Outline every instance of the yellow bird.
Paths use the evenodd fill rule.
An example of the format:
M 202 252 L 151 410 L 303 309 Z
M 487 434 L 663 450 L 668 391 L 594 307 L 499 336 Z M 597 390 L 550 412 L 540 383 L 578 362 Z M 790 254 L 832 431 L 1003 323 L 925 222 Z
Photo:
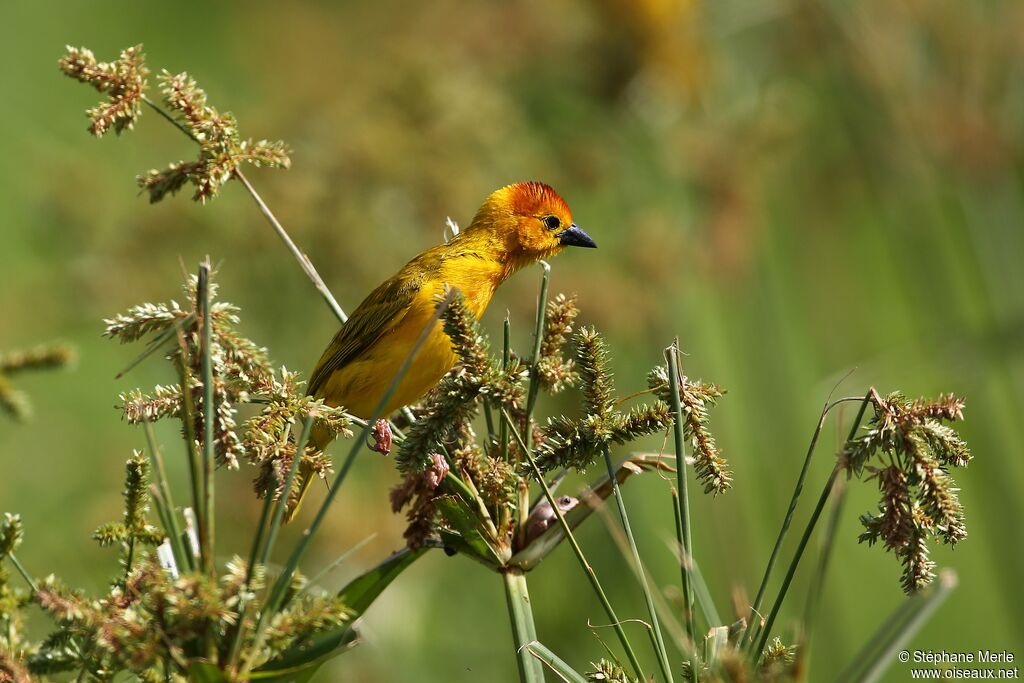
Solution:
M 479 320 L 498 287 L 514 273 L 537 260 L 549 258 L 568 246 L 597 247 L 591 237 L 574 223 L 568 205 L 550 186 L 537 182 L 522 182 L 500 188 L 487 197 L 469 226 L 450 241 L 419 254 L 365 298 L 329 344 L 312 372 L 308 392 L 332 406 L 342 406 L 357 417 L 369 420 L 400 367 L 435 311 L 438 296 L 444 294 L 446 286 L 460 289 L 468 307 Z M 457 357 L 441 324 L 437 322 L 381 414 L 385 416 L 423 396 L 454 366 Z M 312 479 L 312 472 L 305 468 L 300 471 L 300 495 L 294 508 L 289 511 L 289 519 L 294 515 Z M 314 427 L 310 442 L 322 450 L 332 438 L 328 430 Z

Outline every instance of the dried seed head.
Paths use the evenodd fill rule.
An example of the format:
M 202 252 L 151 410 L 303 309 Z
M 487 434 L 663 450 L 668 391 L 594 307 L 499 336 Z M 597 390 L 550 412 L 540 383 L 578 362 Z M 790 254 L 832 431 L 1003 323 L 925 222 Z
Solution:
M 860 517 L 864 529 L 859 540 L 872 545 L 879 540 L 900 559 L 903 570 L 901 583 L 906 593 L 916 591 L 928 584 L 934 576 L 935 563 L 929 558 L 927 540 L 935 535 L 952 546 L 967 536 L 963 509 L 957 496 L 958 489 L 948 471 L 949 467 L 965 466 L 971 458 L 969 449 L 952 428 L 940 422 L 962 419 L 964 400 L 949 394 L 934 400 L 921 399 L 911 402 L 897 392 L 883 398 L 872 390 L 869 397 L 875 413 L 866 434 L 848 442 L 840 455 L 840 462 L 852 476 L 877 479 L 882 498 L 876 514 L 867 513 Z M 887 463 L 883 468 L 869 464 L 874 458 Z
M 100 63 L 89 49 L 66 46 L 67 53 L 58 61 L 58 65 L 65 74 L 81 82 L 90 84 L 100 92 L 109 95 L 109 100 L 90 109 L 86 112 L 91 121 L 89 128 L 91 134 L 101 136 L 112 128 L 118 134 L 131 129 L 141 113 L 141 106 L 149 72 L 145 65 L 141 44 L 123 50 L 116 62 Z

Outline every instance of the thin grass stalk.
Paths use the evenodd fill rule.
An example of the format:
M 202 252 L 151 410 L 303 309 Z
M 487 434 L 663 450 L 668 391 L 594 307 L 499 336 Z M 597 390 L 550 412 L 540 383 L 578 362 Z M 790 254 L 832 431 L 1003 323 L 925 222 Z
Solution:
M 502 369 L 506 370 L 511 360 L 511 339 L 510 320 L 506 315 L 503 325 L 503 341 L 502 364 Z M 499 437 L 501 460 L 508 461 L 508 431 L 506 421 L 501 421 L 499 429 Z
M 790 526 L 801 494 L 812 457 L 827 417 L 829 406 L 827 400 L 821 414 L 817 426 L 813 434 L 788 508 L 767 565 L 754 601 L 751 606 L 747 627 L 741 640 L 741 646 L 748 643 L 753 643 L 757 634 L 757 620 L 768 585 L 784 541 Z
M 739 643 L 751 651 L 760 633 L 761 622 L 759 618 L 762 602 L 780 551 L 792 521 L 803 487 L 812 457 L 829 412 L 839 404 L 850 401 L 865 401 L 860 397 L 853 398 L 847 397 L 832 402 L 826 401 L 814 432 L 784 520 L 764 573 L 758 592 L 752 604 L 747 626 Z M 863 413 L 863 405 L 857 419 L 858 425 Z
M 835 493 L 833 505 L 825 528 L 817 571 L 813 574 L 801 628 L 801 637 L 802 643 L 798 650 L 799 664 L 796 669 L 800 680 L 805 680 L 809 672 L 812 640 L 818 609 L 822 595 L 832 550 L 834 546 L 843 507 L 846 497 L 846 488 L 844 480 L 838 479 L 834 485 Z
M 927 596 L 918 594 L 904 600 L 894 609 L 852 660 L 850 665 L 835 678 L 835 683 L 862 683 L 865 679 L 865 668 L 869 667 L 881 656 L 881 652 L 887 648 L 910 623 L 921 607 L 920 601 Z M 954 588 L 956 583 L 956 574 L 946 571 L 940 578 L 940 585 L 947 580 L 952 580 Z
M 505 463 L 508 459 L 508 431 L 506 423 L 503 417 L 499 416 L 498 451 L 498 458 Z M 506 315 L 503 325 L 502 371 L 506 370 L 511 359 L 510 330 L 510 321 Z M 509 529 L 512 516 L 512 511 L 509 505 L 501 505 L 498 515 L 499 519 L 498 527 L 502 529 Z M 522 539 L 519 532 L 525 533 L 525 525 L 522 521 L 528 518 L 529 510 L 521 510 L 519 518 L 520 525 L 514 531 L 513 541 L 517 538 Z
M 680 392 L 680 380 L 678 340 L 665 351 L 668 365 L 671 390 L 671 405 L 674 415 L 674 437 L 676 453 L 676 469 L 678 492 L 678 539 L 681 549 L 681 583 L 684 605 L 684 613 L 687 635 L 695 648 L 696 644 L 694 617 L 694 595 L 690 571 L 690 559 L 693 555 L 688 502 L 688 486 L 686 474 L 685 440 Z M 692 660 L 690 681 L 696 683 L 696 662 Z
M 7 553 L 7 557 L 11 562 L 17 571 L 28 585 L 34 594 L 38 594 L 38 589 L 37 585 L 13 552 Z
M 268 490 L 264 496 L 260 518 L 252 543 L 246 567 L 243 594 L 248 594 L 259 554 L 262 547 L 274 502 L 273 496 Z M 243 598 L 240 602 L 238 619 L 232 627 L 232 631 L 229 637 L 231 643 L 227 651 L 227 666 L 229 670 L 236 670 L 238 665 L 242 642 L 242 628 L 250 608 L 250 600 Z
M 780 610 L 813 531 L 830 496 L 836 479 L 841 469 L 837 464 L 833 469 L 820 495 L 789 566 L 778 593 L 763 627 L 760 632 L 755 649 L 751 653 L 751 661 L 757 661 L 766 646 L 772 628 Z
M 586 558 L 544 478 L 529 448 L 516 428 L 506 410 L 502 408 L 503 417 L 508 423 L 510 431 L 529 463 L 536 479 L 540 483 L 545 495 L 594 591 L 609 618 L 637 678 L 646 681 L 642 668 L 619 620 L 592 567 Z
M 613 495 L 616 501 L 622 526 L 626 536 L 635 568 L 637 580 L 641 588 L 652 624 L 655 649 L 663 675 L 666 681 L 672 682 L 674 679 L 657 614 L 646 576 L 631 528 L 621 491 L 611 459 L 609 446 L 605 444 L 602 450 L 608 474 L 612 485 Z
M 567 683 L 587 683 L 586 678 L 548 648 L 538 641 L 534 641 L 527 644 L 526 648 L 532 655 L 549 668 L 563 681 Z
M 200 266 L 197 287 L 198 307 L 202 322 L 201 368 L 203 387 L 203 516 L 206 531 L 200 536 L 204 569 L 210 573 L 214 572 L 214 539 L 215 529 L 214 498 L 215 494 L 214 483 L 215 460 L 214 447 L 214 424 L 215 406 L 212 359 L 212 326 L 210 294 L 209 287 L 210 264 L 208 256 Z
M 146 348 L 125 367 L 115 375 L 115 379 L 120 379 L 144 360 L 157 351 L 165 343 L 174 337 L 179 327 L 186 327 L 192 324 L 195 320 L 195 316 L 192 312 L 183 317 L 172 325 L 168 327 L 155 338 L 147 344 Z
M 842 469 L 837 461 L 832 471 L 806 527 L 786 574 L 770 613 L 761 631 L 756 648 L 751 653 L 751 660 L 756 662 L 764 648 L 775 620 L 777 616 L 811 535 L 831 492 L 835 480 Z M 856 435 L 871 397 L 871 390 L 865 396 L 861 404 L 848 436 L 846 442 L 852 441 Z
M 340 322 L 344 324 L 347 320 L 347 316 L 330 291 L 307 255 L 300 251 L 285 229 L 240 169 L 235 168 L 234 174 L 256 203 L 262 213 L 297 261 L 302 269 Z
M 165 530 L 176 561 L 181 569 L 194 569 L 190 554 L 186 551 L 181 536 L 181 529 L 178 524 L 173 500 L 166 473 L 163 456 L 157 446 L 151 421 L 145 420 L 142 425 L 150 455 L 153 472 L 156 480 L 155 485 L 158 490 L 166 508 Z
M 291 489 L 301 461 L 301 456 L 308 441 L 312 425 L 315 420 L 314 416 L 307 416 L 304 421 L 302 430 L 297 445 L 296 451 L 283 486 L 282 494 L 273 506 L 274 510 L 272 520 L 266 534 L 267 539 L 260 552 L 258 561 L 260 565 L 266 566 L 276 541 L 284 516 Z M 266 621 L 270 612 L 268 608 L 272 593 L 260 614 L 254 629 L 257 634 L 262 633 Z M 244 605 L 239 620 L 239 627 L 235 635 L 235 642 L 232 647 L 232 655 L 236 655 L 235 646 L 241 639 L 241 627 L 248 605 Z M 265 493 L 265 502 L 264 509 L 267 509 L 266 501 L 274 498 L 273 491 L 269 489 Z M 247 570 L 247 587 L 251 578 L 253 564 Z
M 351 447 L 347 457 L 335 478 L 324 500 L 310 525 L 304 532 L 289 558 L 284 570 L 273 586 L 264 605 L 264 610 L 274 613 L 279 611 L 299 563 L 307 551 L 354 462 L 355 457 L 368 438 L 372 426 L 380 416 L 388 402 L 407 373 L 413 360 L 425 342 L 443 313 L 448 307 L 453 299 L 456 290 L 452 289 L 438 305 L 433 315 L 424 328 L 376 407 L 371 418 Z M 255 644 L 241 671 L 243 677 L 251 670 L 254 656 L 261 646 L 266 633 L 264 628 L 256 633 Z
M 880 641 L 883 646 L 878 653 L 866 653 L 866 659 L 861 660 L 869 663 L 868 669 L 857 679 L 858 683 L 876 683 L 895 660 L 897 651 L 903 649 L 907 642 L 915 635 L 953 590 L 958 582 L 956 574 L 951 569 L 941 572 L 937 585 L 925 594 L 919 594 L 909 598 L 908 602 L 915 603 L 906 620 L 896 625 L 895 631 L 890 638 Z
M 236 168 L 233 174 L 242 184 L 256 203 L 262 213 L 301 267 L 304 272 L 321 295 L 339 321 L 343 323 L 347 321 L 347 316 L 332 294 L 306 254 L 300 251 L 283 226 L 248 180 L 241 170 Z M 185 135 L 194 141 L 199 142 L 191 132 L 163 108 L 144 95 L 141 99 L 151 108 Z
M 536 641 L 537 637 L 525 574 L 520 568 L 508 567 L 502 573 L 506 597 L 520 678 L 523 683 L 544 683 L 544 665 L 530 653 L 526 646 L 530 643 Z
M 551 268 L 547 261 L 539 260 L 539 264 L 543 269 L 538 302 L 533 348 L 531 353 L 530 368 L 530 381 L 526 409 L 526 420 L 524 434 L 527 443 L 532 443 L 533 423 L 533 412 L 539 392 L 540 382 L 540 375 L 538 365 L 546 321 L 546 306 Z
M 302 459 L 302 454 L 307 444 L 315 416 L 307 416 L 304 420 L 302 429 L 297 444 L 296 451 L 283 487 L 282 494 L 276 503 L 272 520 L 267 533 L 267 540 L 260 555 L 259 564 L 266 565 L 270 557 L 283 521 L 291 490 Z M 268 490 L 265 495 L 273 498 L 272 492 Z
M 166 539 L 170 538 L 169 528 L 171 523 L 169 517 L 167 504 L 160 492 L 159 488 L 154 484 L 150 484 L 147 488 L 149 495 L 157 514 Z M 168 540 L 168 544 L 171 549 L 173 561 L 180 571 L 183 567 L 183 558 L 177 556 L 176 548 Z
M 912 597 L 903 600 L 887 617 L 852 660 L 849 666 L 841 672 L 834 683 L 852 683 L 862 681 L 863 670 L 872 662 L 871 658 L 878 656 L 878 651 L 890 642 L 898 631 L 908 622 L 910 617 L 919 607 Z
M 204 517 L 202 509 L 203 502 L 202 491 L 202 469 L 199 455 L 196 449 L 194 426 L 194 419 L 195 411 L 191 389 L 191 373 L 189 369 L 188 347 L 181 332 L 179 331 L 179 342 L 181 354 L 179 367 L 182 390 L 182 413 L 183 429 L 185 436 L 189 469 L 190 486 L 192 495 L 192 513 L 196 518 L 196 533 L 200 548 L 202 548 L 201 540 L 204 534 Z M 200 566 L 205 566 L 201 551 L 199 558 Z M 191 544 L 187 549 L 192 552 Z M 191 565 L 195 567 L 194 561 Z
M 296 593 L 296 598 L 306 593 L 319 583 L 319 582 L 340 565 L 353 554 L 365 546 L 378 535 L 374 532 L 348 549 L 343 552 L 327 566 L 315 575 L 307 580 L 303 586 Z
M 602 519 L 617 548 L 635 575 L 639 578 L 639 570 L 632 558 L 628 541 L 623 531 L 613 518 L 612 514 L 602 505 L 604 501 L 595 496 L 586 496 L 588 504 L 593 502 L 592 507 L 597 507 L 596 512 Z M 654 604 L 669 636 L 674 639 L 681 651 L 687 651 L 691 648 L 682 625 L 676 618 L 667 600 L 657 591 L 652 591 L 651 595 L 654 600 Z M 658 646 L 654 634 L 653 627 L 647 625 L 652 647 L 656 652 Z
M 696 605 L 700 607 L 705 621 L 705 625 L 709 628 L 724 625 L 709 590 L 704 580 L 698 564 L 693 557 L 689 557 L 690 575 L 693 585 Z M 677 540 L 682 536 L 681 521 L 679 514 L 679 494 L 673 486 L 671 492 L 673 513 L 676 526 L 677 542 L 675 550 L 678 554 L 680 563 L 683 562 L 682 549 Z

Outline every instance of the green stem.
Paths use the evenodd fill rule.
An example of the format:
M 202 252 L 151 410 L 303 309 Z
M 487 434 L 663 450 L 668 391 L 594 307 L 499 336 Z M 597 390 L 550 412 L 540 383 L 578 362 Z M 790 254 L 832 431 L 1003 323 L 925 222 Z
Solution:
M 838 463 L 833 469 L 819 497 L 818 501 L 801 538 L 794 556 L 789 566 L 775 601 L 762 629 L 755 648 L 752 653 L 752 662 L 758 659 L 766 644 L 773 626 L 811 536 L 830 495 L 835 481 L 840 471 Z
M 678 342 L 666 349 L 671 391 L 671 405 L 674 415 L 674 435 L 676 455 L 676 471 L 678 491 L 678 510 L 677 539 L 680 545 L 681 559 L 681 582 L 686 632 L 690 642 L 691 672 L 690 677 L 691 683 L 696 681 L 697 664 L 693 655 L 696 645 L 694 618 L 694 592 L 691 578 L 690 565 L 693 554 L 688 501 L 688 487 L 686 471 L 684 422 L 681 404 Z
M 511 344 L 510 319 L 506 316 L 503 325 L 503 342 L 502 365 L 502 371 L 506 370 L 511 360 Z M 506 422 L 501 420 L 499 430 L 499 445 L 501 460 L 508 461 L 508 431 Z
M 835 487 L 836 491 L 835 498 L 829 518 L 825 528 L 817 571 L 813 574 L 801 628 L 802 634 L 802 644 L 798 650 L 798 655 L 802 663 L 797 668 L 805 679 L 809 672 L 811 648 L 815 621 L 836 536 L 846 494 L 845 483 L 841 480 L 837 480 Z
M 541 285 L 539 296 L 534 337 L 534 344 L 531 355 L 530 368 L 530 380 L 526 410 L 526 422 L 524 432 L 526 443 L 532 443 L 533 423 L 532 416 L 540 387 L 538 364 L 546 320 L 546 306 L 551 267 L 547 262 L 542 260 L 538 262 L 543 270 Z
M 249 555 L 242 594 L 248 595 L 258 557 L 263 544 L 274 503 L 274 497 L 268 489 L 265 493 L 259 521 L 253 540 Z M 237 671 L 242 642 L 242 631 L 249 612 L 251 601 L 243 597 L 240 602 L 239 614 L 229 638 L 231 643 L 227 651 L 228 670 Z
M 324 299 L 340 322 L 345 323 L 348 318 L 305 253 L 301 252 L 282 225 L 248 180 L 240 169 L 236 168 L 233 175 L 239 180 L 256 203 L 264 216 L 292 254 L 304 272 Z M 143 101 L 161 116 L 168 121 L 195 142 L 199 142 L 193 133 L 170 114 L 157 104 L 143 95 Z
M 636 677 L 641 680 L 646 680 L 642 668 L 619 620 L 592 567 L 584 555 L 555 498 L 534 459 L 530 450 L 508 415 L 506 410 L 502 407 L 502 414 L 508 422 L 510 431 L 526 458 L 565 534 L 596 595 L 604 608 L 630 662 Z
M 280 529 L 291 493 L 292 487 L 301 462 L 303 453 L 308 441 L 315 416 L 311 415 L 305 418 L 300 436 L 297 442 L 296 450 L 287 476 L 283 485 L 282 494 L 276 503 L 272 520 L 267 535 L 267 540 L 260 555 L 259 564 L 266 565 L 270 557 Z M 272 497 L 272 492 L 268 490 L 267 495 Z
M 528 592 L 525 574 L 520 568 L 509 567 L 502 572 L 518 666 L 521 682 L 526 683 L 544 682 L 544 668 L 541 662 L 532 655 L 526 646 L 537 639 L 532 609 Z
M 663 676 L 666 681 L 674 681 L 659 621 L 641 560 L 630 525 L 625 505 L 614 468 L 612 464 L 609 448 L 607 444 L 602 449 L 608 473 L 622 524 L 632 555 L 638 581 L 642 590 L 649 615 L 652 623 L 655 648 Z
M 530 651 L 532 655 L 545 664 L 563 680 L 569 683 L 587 683 L 587 679 L 548 648 L 538 641 L 527 644 L 526 649 Z
M 760 608 L 761 601 L 783 541 L 790 525 L 797 502 L 800 495 L 812 455 L 828 414 L 832 407 L 846 400 L 825 405 L 811 441 L 792 499 L 763 578 L 759 591 L 751 610 L 751 622 L 744 635 L 750 637 L 749 643 L 751 647 L 757 642 L 761 642 L 760 646 L 750 650 L 751 659 L 756 661 L 767 640 L 766 631 L 771 627 L 767 621 L 756 634 L 753 618 Z M 847 443 L 855 437 L 872 394 L 873 388 L 864 396 L 848 437 Z M 778 612 L 779 603 L 783 597 L 802 554 L 805 540 L 798 549 L 787 574 L 789 581 L 786 581 L 772 612 Z M 805 532 L 805 538 L 809 536 L 820 512 L 820 507 L 812 518 Z M 826 498 L 831 488 L 831 483 L 837 473 L 833 470 L 833 474 L 823 494 Z M 819 500 L 819 505 L 824 506 L 824 500 Z
M 804 484 L 811 460 L 828 414 L 828 402 L 826 402 L 811 440 L 788 508 L 764 573 L 762 580 L 751 608 L 747 626 L 741 644 L 748 642 L 752 643 L 756 632 L 755 621 L 758 617 L 770 578 L 773 572 L 784 541 L 792 521 Z
M 7 558 L 11 561 L 17 571 L 30 587 L 33 593 L 38 593 L 38 589 L 37 585 L 17 558 L 13 552 L 7 554 Z
M 156 487 L 166 509 L 166 515 L 164 521 L 165 531 L 180 571 L 192 567 L 191 554 L 187 552 L 181 537 L 181 529 L 177 521 L 173 500 L 167 478 L 163 457 L 156 444 L 152 423 L 147 420 L 143 422 L 143 429 L 146 439 L 156 483 Z
M 208 257 L 200 266 L 198 277 L 197 292 L 198 306 L 202 324 L 201 368 L 203 388 L 203 496 L 201 546 L 201 557 L 204 570 L 212 575 L 214 571 L 214 475 L 215 465 L 214 442 L 214 423 L 215 407 L 212 360 L 212 323 L 209 281 L 210 273 L 210 265 Z
M 304 272 L 337 318 L 342 323 L 347 322 L 347 316 L 332 294 L 307 255 L 300 251 L 282 225 L 240 169 L 236 168 L 234 174 L 243 185 L 258 206 L 261 212 L 295 258 Z
M 723 624 L 722 620 L 712 598 L 709 590 L 702 576 L 699 565 L 691 555 L 689 562 L 690 576 L 695 598 L 695 606 L 699 606 L 704 617 L 705 624 L 709 629 Z M 672 486 L 671 492 L 673 513 L 675 519 L 677 540 L 682 537 L 682 528 L 679 513 L 679 498 L 677 490 Z M 680 553 L 680 563 L 682 563 L 682 557 Z
M 183 405 L 182 415 L 183 429 L 185 435 L 190 483 L 192 498 L 192 512 L 196 518 L 195 531 L 198 539 L 202 539 L 204 532 L 202 485 L 202 471 L 200 457 L 195 446 L 195 439 L 194 418 L 195 414 L 193 397 L 188 346 L 181 331 L 179 329 L 180 363 L 180 370 Z M 186 546 L 189 554 L 194 554 L 191 543 Z M 194 561 L 189 565 L 195 567 Z

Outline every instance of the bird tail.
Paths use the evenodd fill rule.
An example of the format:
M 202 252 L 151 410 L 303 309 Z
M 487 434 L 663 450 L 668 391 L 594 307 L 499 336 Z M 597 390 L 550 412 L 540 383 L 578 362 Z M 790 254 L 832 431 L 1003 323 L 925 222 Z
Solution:
M 298 474 L 299 486 L 297 495 L 288 499 L 284 520 L 287 524 L 296 516 L 312 482 L 315 478 L 315 473 L 307 463 L 300 463 Z M 317 449 L 323 451 L 335 436 L 322 422 L 317 421 L 311 430 L 309 444 Z

